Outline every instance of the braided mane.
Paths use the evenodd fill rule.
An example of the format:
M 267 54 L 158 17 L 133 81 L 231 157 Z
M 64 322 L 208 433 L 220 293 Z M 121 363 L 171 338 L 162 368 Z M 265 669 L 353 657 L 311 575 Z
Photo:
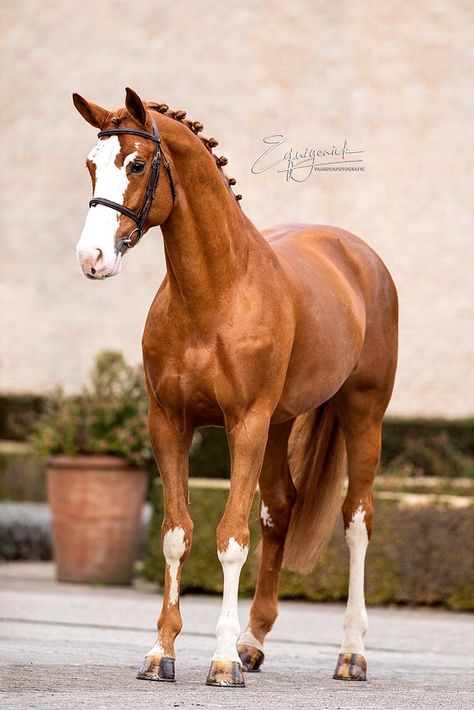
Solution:
M 217 139 L 213 137 L 208 138 L 198 135 L 203 129 L 203 124 L 198 121 L 192 121 L 186 118 L 186 111 L 182 110 L 172 110 L 166 103 L 147 102 L 147 107 L 158 112 L 183 124 L 196 135 L 213 157 L 218 168 L 233 194 L 232 186 L 236 184 L 235 178 L 230 178 L 223 172 L 222 168 L 229 162 L 225 156 L 215 156 L 212 149 L 218 145 Z M 241 194 L 234 195 L 236 200 L 240 201 L 243 198 Z

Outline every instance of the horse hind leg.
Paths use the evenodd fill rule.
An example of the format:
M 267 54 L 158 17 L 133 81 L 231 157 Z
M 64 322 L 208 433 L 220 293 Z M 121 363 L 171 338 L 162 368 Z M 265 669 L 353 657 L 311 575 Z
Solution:
M 262 545 L 256 589 L 247 626 L 238 639 L 237 648 L 244 670 L 248 672 L 259 671 L 264 659 L 264 639 L 272 627 L 277 616 L 278 589 L 285 541 L 292 509 L 296 494 L 288 466 L 288 440 L 294 420 L 283 424 L 271 426 L 259 481 L 260 491 L 259 512 L 262 535 Z
M 364 390 L 351 389 L 336 398 L 338 413 L 345 434 L 348 462 L 348 490 L 342 509 L 346 540 L 350 554 L 349 588 L 347 605 L 343 625 L 343 638 L 333 679 L 363 681 L 367 679 L 367 664 L 363 640 L 368 628 L 364 591 L 364 571 L 366 550 L 371 536 L 373 524 L 373 501 L 372 486 L 380 458 L 381 442 L 381 424 L 386 402 L 379 405 L 377 393 L 372 389 Z

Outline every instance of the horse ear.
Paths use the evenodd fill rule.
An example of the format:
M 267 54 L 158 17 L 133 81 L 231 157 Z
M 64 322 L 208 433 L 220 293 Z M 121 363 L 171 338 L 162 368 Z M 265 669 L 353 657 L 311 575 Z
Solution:
M 110 112 L 103 108 L 93 103 L 89 102 L 77 93 L 73 93 L 72 97 L 74 105 L 78 111 L 86 121 L 96 128 L 101 128 Z
M 140 98 L 131 88 L 127 87 L 126 90 L 126 99 L 125 103 L 126 107 L 129 112 L 141 125 L 145 125 L 146 121 L 146 110 L 144 104 Z

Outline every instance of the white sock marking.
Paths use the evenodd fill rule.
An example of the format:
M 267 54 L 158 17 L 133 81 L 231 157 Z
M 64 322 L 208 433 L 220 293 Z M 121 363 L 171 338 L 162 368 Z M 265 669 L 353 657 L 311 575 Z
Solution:
M 365 512 L 359 504 L 345 533 L 350 552 L 350 568 L 348 600 L 343 625 L 344 633 L 341 648 L 341 652 L 347 652 L 364 654 L 364 647 L 363 638 L 368 628 L 368 624 L 364 592 L 364 570 L 365 556 L 368 543 L 368 536 L 365 521 Z
M 180 561 L 184 554 L 186 549 L 185 538 L 185 534 L 183 529 L 179 527 L 175 527 L 165 533 L 163 540 L 163 550 L 170 577 L 170 586 L 168 602 L 169 606 L 176 604 L 179 598 L 178 581 L 178 574 Z
M 238 589 L 240 573 L 248 554 L 249 546 L 242 546 L 233 538 L 229 538 L 227 550 L 217 553 L 222 566 L 224 578 L 224 585 L 222 605 L 220 614 L 216 629 L 217 647 L 212 660 L 240 661 L 236 646 L 240 631 L 240 625 L 238 617 Z
M 159 639 L 158 639 L 155 644 L 146 655 L 146 657 L 150 656 L 154 656 L 163 657 L 165 654 L 164 650 Z
M 185 536 L 184 530 L 178 526 L 166 532 L 163 539 L 163 550 L 170 577 L 170 586 L 168 600 L 168 606 L 176 604 L 179 598 L 178 575 L 180 561 L 184 554 L 186 549 Z M 155 656 L 162 657 L 165 653 L 159 635 L 157 640 L 146 656 Z
M 238 639 L 238 644 L 246 644 L 255 647 L 263 653 L 264 647 L 263 649 L 263 644 L 258 641 L 254 635 L 250 626 L 248 626 L 240 635 Z

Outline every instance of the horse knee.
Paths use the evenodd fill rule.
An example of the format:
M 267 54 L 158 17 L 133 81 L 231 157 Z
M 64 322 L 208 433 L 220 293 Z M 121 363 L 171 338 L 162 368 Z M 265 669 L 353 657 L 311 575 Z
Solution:
M 250 544 L 250 531 L 247 523 L 233 521 L 224 515 L 216 530 L 217 551 L 223 552 L 229 548 L 230 543 L 232 540 L 238 544 L 241 548 L 248 548 Z
M 252 609 L 251 618 L 251 627 L 261 638 L 267 635 L 272 628 L 278 615 L 278 610 L 277 603 L 273 601 L 267 600 L 265 604 Z

